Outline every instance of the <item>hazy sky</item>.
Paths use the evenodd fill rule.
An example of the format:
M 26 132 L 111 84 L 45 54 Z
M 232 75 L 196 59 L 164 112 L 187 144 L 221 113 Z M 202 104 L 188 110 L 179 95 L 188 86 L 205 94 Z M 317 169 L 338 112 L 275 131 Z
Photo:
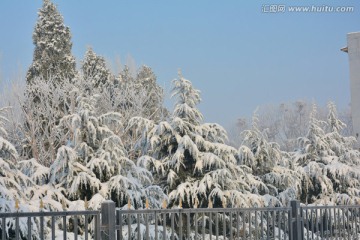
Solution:
M 350 97 L 347 55 L 339 50 L 346 45 L 346 36 L 348 32 L 360 31 L 360 1 L 314 1 L 254 0 L 250 1 L 170 0 L 105 0 L 54 0 L 73 36 L 73 52 L 79 62 L 82 58 L 88 45 L 92 46 L 95 52 L 114 62 L 118 57 L 125 64 L 127 56 L 131 55 L 138 65 L 145 64 L 151 66 L 158 77 L 158 82 L 168 90 L 171 88 L 171 80 L 177 77 L 177 69 L 181 68 L 184 76 L 193 82 L 194 86 L 202 92 L 202 102 L 199 106 L 203 113 L 207 122 L 217 122 L 227 126 L 241 116 L 249 116 L 258 105 L 275 104 L 303 99 L 314 100 L 322 105 L 331 99 L 342 108 L 350 103 Z M 32 33 L 37 17 L 37 11 L 43 3 L 39 0 L 0 0 L 0 68 L 2 79 L 9 80 L 18 75 L 19 69 L 26 70 L 31 62 L 33 52 Z M 326 7 L 351 6 L 355 8 L 352 13 L 334 13 L 326 12 L 300 13 L 288 12 L 291 6 L 319 6 Z M 271 4 L 285 6 L 285 12 L 269 13 Z

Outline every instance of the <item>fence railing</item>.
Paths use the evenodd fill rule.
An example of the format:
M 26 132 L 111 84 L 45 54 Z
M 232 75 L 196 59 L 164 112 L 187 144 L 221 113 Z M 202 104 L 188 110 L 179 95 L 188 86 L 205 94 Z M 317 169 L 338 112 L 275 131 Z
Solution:
M 231 239 L 290 239 L 290 215 L 291 208 L 270 208 L 262 209 L 256 208 L 242 209 L 238 208 L 230 209 L 222 209 L 217 208 L 213 209 L 174 209 L 152 210 L 116 210 L 116 225 L 114 226 L 116 230 L 117 239 L 121 240 L 134 239 Z
M 302 221 L 301 226 L 303 239 L 360 239 L 360 206 L 346 205 L 344 206 L 309 206 L 301 207 L 301 217 Z
M 62 211 L 60 212 L 24 212 L 4 213 L 0 213 L 1 224 L 0 226 L 1 230 L 0 237 L 1 240 L 12 239 L 20 240 L 21 239 L 42 239 L 40 240 L 49 239 L 62 239 L 67 240 L 69 236 L 72 239 L 77 240 L 80 234 L 82 235 L 82 239 L 88 240 L 89 239 L 100 239 L 100 211 Z M 91 235 L 89 229 L 93 230 Z
M 253 239 L 258 240 L 267 239 L 286 240 L 315 239 L 360 239 L 360 206 L 353 205 L 349 206 L 300 206 L 299 201 L 291 201 L 290 207 L 262 208 L 238 208 L 160 209 L 124 210 L 115 209 L 115 203 L 111 201 L 103 201 L 100 211 L 73 211 L 24 213 L 26 212 L 6 213 L 0 213 L 0 236 L 2 240 L 13 239 L 76 239 L 119 240 L 141 239 L 152 240 L 168 239 L 175 240 L 191 239 L 222 240 Z

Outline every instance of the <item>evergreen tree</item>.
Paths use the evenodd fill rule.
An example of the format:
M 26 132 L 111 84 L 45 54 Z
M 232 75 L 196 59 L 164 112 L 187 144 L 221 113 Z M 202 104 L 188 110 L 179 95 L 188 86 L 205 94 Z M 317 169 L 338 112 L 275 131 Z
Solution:
M 119 207 L 127 203 L 129 199 L 135 207 L 142 207 L 147 197 L 152 206 L 159 207 L 164 196 L 160 188 L 152 185 L 152 176 L 150 172 L 143 168 L 138 166 L 131 160 L 130 160 L 121 140 L 115 133 L 120 131 L 122 127 L 120 113 L 112 112 L 97 116 L 95 111 L 96 107 L 97 99 L 100 95 L 95 94 L 89 97 L 79 92 L 77 97 L 74 111 L 70 114 L 63 117 L 58 127 L 59 131 L 67 136 L 67 141 L 58 151 L 57 158 L 50 168 L 50 182 L 66 189 L 67 197 L 71 200 L 89 198 L 93 207 L 99 207 L 102 200 L 110 198 L 116 202 Z
M 280 163 L 281 155 L 280 148 L 278 144 L 272 142 L 268 142 L 267 139 L 266 132 L 260 132 L 258 125 L 258 119 L 256 111 L 253 116 L 252 127 L 250 130 L 246 130 L 242 132 L 243 138 L 243 143 L 239 150 L 240 155 L 239 156 L 242 162 L 253 169 L 254 174 L 258 175 L 262 175 L 270 172 L 279 161 Z
M 309 130 L 307 136 L 299 139 L 299 148 L 294 155 L 294 159 L 298 165 L 302 167 L 303 178 L 303 191 L 301 196 L 301 200 L 306 203 L 327 203 L 332 202 L 336 204 L 353 204 L 360 201 L 360 176 L 358 168 L 359 151 L 352 149 L 351 142 L 354 142 L 352 138 L 343 137 L 339 132 L 345 125 L 338 119 L 334 103 L 329 103 L 328 123 L 319 121 L 315 116 L 316 112 L 316 108 L 314 105 L 309 125 Z M 325 129 L 330 129 L 327 134 Z
M 302 176 L 294 167 L 294 165 L 290 159 L 290 155 L 280 151 L 280 148 L 278 144 L 267 140 L 266 132 L 260 132 L 258 125 L 258 119 L 256 111 L 253 116 L 252 128 L 249 130 L 242 131 L 243 139 L 243 144 L 239 149 L 239 158 L 240 164 L 243 164 L 251 168 L 254 175 L 258 176 L 266 186 L 265 191 L 263 194 L 269 194 L 268 197 L 277 198 L 275 201 L 279 205 L 287 206 L 290 200 L 296 199 L 300 196 L 302 188 L 301 182 Z
M 328 132 L 325 137 L 326 141 L 328 142 L 331 149 L 336 156 L 339 156 L 339 161 L 348 164 L 352 163 L 356 165 L 360 165 L 360 158 L 359 151 L 355 150 L 354 147 L 356 143 L 356 138 L 352 136 L 348 137 L 342 136 L 341 131 L 346 128 L 346 124 L 341 121 L 338 116 L 335 104 L 332 102 L 328 102 L 328 116 L 327 120 Z
M 84 79 L 91 82 L 92 83 L 90 83 L 92 87 L 101 88 L 105 86 L 110 81 L 111 75 L 110 70 L 107 68 L 105 59 L 102 57 L 96 54 L 91 47 L 89 47 L 82 62 L 82 66 L 81 67 Z
M 4 212 L 39 210 L 32 208 L 29 204 L 28 197 L 26 193 L 27 188 L 33 186 L 33 182 L 17 169 L 16 164 L 19 158 L 18 154 L 15 148 L 7 139 L 7 132 L 4 126 L 6 121 L 8 121 L 5 115 L 6 108 L 0 108 L 0 211 Z M 1 231 L 5 231 L 6 236 L 10 239 L 14 237 L 15 223 L 15 219 L 8 218 L 4 223 L 5 229 L 1 229 Z M 24 235 L 27 231 L 27 224 L 25 219 L 20 219 L 19 225 L 20 227 L 20 233 Z M 32 220 L 33 227 L 36 223 Z
M 137 71 L 136 76 L 133 76 L 130 71 L 129 67 L 125 66 L 123 70 L 121 71 L 111 87 L 112 99 L 115 109 L 124 116 L 124 121 L 127 122 L 132 117 L 139 116 L 157 121 L 164 119 L 167 115 L 167 111 L 163 106 L 163 101 L 164 95 L 163 90 L 156 82 L 157 78 L 150 67 L 143 65 Z
M 7 133 L 3 126 L 7 120 L 4 115 L 4 112 L 8 109 L 4 108 L 0 108 L 0 172 L 0 201 L 3 204 L 0 204 L 0 210 L 5 211 L 13 210 L 14 206 L 13 204 L 15 199 L 22 201 L 26 199 L 23 189 L 27 186 L 27 179 L 17 170 L 16 166 L 16 162 L 18 159 L 18 154 L 14 146 L 6 139 Z
M 60 82 L 62 78 L 72 79 L 76 76 L 75 60 L 71 53 L 72 46 L 70 28 L 64 25 L 63 18 L 52 1 L 50 0 L 44 0 L 42 8 L 38 11 L 38 18 L 33 35 L 33 42 L 35 46 L 33 61 L 27 73 L 26 79 L 28 84 L 31 84 L 34 79 L 39 77 L 47 80 L 51 78 L 54 79 L 54 83 Z
M 179 73 L 179 78 L 173 81 L 174 86 L 172 96 L 177 98 L 176 105 L 169 122 L 163 121 L 157 124 L 151 120 L 139 117 L 130 119 L 129 128 L 133 134 L 140 137 L 137 147 L 143 155 L 138 161 L 141 165 L 148 168 L 156 174 L 156 182 L 168 193 L 170 206 L 174 206 L 182 202 L 183 207 L 207 207 L 213 203 L 213 207 L 226 206 L 260 206 L 265 204 L 262 198 L 254 194 L 257 188 L 266 187 L 250 174 L 251 170 L 245 166 L 238 166 L 236 156 L 237 150 L 224 144 L 227 136 L 225 130 L 217 124 L 202 123 L 203 116 L 196 106 L 200 101 L 200 92 L 192 87 L 191 82 L 185 79 Z
M 142 116 L 158 121 L 164 119 L 167 115 L 167 110 L 163 107 L 163 103 L 164 93 L 162 88 L 156 82 L 157 78 L 151 68 L 143 64 L 138 70 L 135 82 L 135 87 L 137 90 L 138 94 L 143 94 L 143 97 L 147 96 L 146 101 L 144 101 L 143 106 L 144 111 Z

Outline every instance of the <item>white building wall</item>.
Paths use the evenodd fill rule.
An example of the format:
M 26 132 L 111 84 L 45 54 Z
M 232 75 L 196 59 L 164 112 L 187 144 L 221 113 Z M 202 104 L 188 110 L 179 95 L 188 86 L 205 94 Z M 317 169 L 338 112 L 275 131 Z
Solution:
M 350 76 L 351 98 L 351 106 L 352 116 L 354 135 L 357 136 L 358 142 L 360 141 L 360 32 L 356 32 L 347 34 L 348 54 L 349 58 Z

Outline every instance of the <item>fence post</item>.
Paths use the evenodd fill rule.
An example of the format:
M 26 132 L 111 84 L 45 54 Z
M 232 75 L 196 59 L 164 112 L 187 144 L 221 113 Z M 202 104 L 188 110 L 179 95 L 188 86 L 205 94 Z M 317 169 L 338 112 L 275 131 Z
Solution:
M 292 209 L 292 227 L 293 231 L 292 236 L 293 236 L 293 240 L 302 240 L 302 236 L 301 221 L 300 206 L 300 202 L 297 200 L 292 200 L 290 203 L 290 205 Z
M 101 205 L 101 219 L 102 223 L 101 226 L 106 228 L 106 229 L 101 235 L 101 240 L 116 240 L 115 235 L 115 204 L 114 202 L 110 200 L 105 200 Z

